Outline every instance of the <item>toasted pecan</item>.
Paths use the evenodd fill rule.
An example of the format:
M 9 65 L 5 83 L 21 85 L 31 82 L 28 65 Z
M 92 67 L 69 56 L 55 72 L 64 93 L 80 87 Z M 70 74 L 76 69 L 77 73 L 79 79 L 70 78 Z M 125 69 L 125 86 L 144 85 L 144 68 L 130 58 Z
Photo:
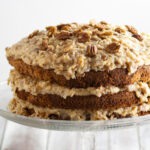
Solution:
M 106 36 L 110 36 L 114 34 L 110 31 L 101 32 L 99 31 L 94 31 L 93 30 L 92 35 L 96 35 L 100 38 L 103 38 L 101 39 L 108 37 Z
M 97 52 L 97 46 L 92 44 L 93 45 L 89 45 L 88 44 L 87 49 L 88 56 L 92 57 L 96 56 Z
M 143 41 L 143 37 L 141 35 L 137 34 L 133 34 L 132 36 L 138 40 L 141 41 Z
M 114 42 L 110 44 L 106 47 L 106 49 L 105 50 L 110 53 L 117 53 L 119 51 L 120 47 L 120 45 Z
M 40 30 L 35 30 L 35 31 L 31 33 L 28 37 L 29 39 L 34 37 L 34 36 L 38 35 L 39 31 Z
M 60 40 L 64 40 L 69 39 L 72 37 L 72 33 L 63 31 L 63 32 L 58 33 L 57 35 L 56 33 L 56 38 Z
M 118 27 L 114 30 L 119 33 L 124 33 L 125 31 L 125 30 L 119 27 Z
M 43 38 L 42 41 L 41 45 L 40 46 L 40 47 L 42 50 L 46 50 L 48 48 L 48 44 L 47 39 Z
M 126 27 L 130 33 L 131 32 L 133 34 L 138 34 L 138 32 L 136 28 L 132 26 L 126 25 Z
M 85 32 L 79 32 L 78 35 L 78 42 L 84 43 L 90 40 L 90 36 L 89 33 Z
M 55 26 L 48 26 L 49 27 L 46 27 L 47 32 L 48 30 L 48 34 L 46 35 L 51 36 L 55 34 L 57 30 Z
M 57 29 L 60 30 L 68 30 L 71 25 L 69 24 L 59 24 L 61 25 L 57 25 Z

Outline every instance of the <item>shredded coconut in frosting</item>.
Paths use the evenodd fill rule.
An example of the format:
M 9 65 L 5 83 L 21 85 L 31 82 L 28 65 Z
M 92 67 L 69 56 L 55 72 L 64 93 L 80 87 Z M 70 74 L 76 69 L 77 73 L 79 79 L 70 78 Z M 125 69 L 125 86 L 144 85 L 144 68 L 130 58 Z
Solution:
M 135 91 L 136 92 L 136 96 L 142 101 L 148 101 L 148 99 L 147 99 L 150 95 L 150 87 L 148 83 L 142 82 L 139 82 L 132 84 L 128 86 L 127 87 L 128 91 L 132 91 L 130 92 Z
M 146 65 L 150 65 L 150 36 L 146 34 L 138 32 L 134 27 L 130 26 L 122 26 L 112 25 L 105 22 L 101 22 L 99 23 L 92 23 L 88 24 L 80 25 L 76 23 L 68 24 L 64 24 L 56 26 L 51 26 L 47 27 L 45 31 L 38 31 L 38 30 L 34 32 L 11 47 L 6 49 L 6 53 L 7 57 L 11 57 L 15 59 L 19 59 L 23 60 L 27 64 L 35 66 L 39 66 L 45 69 L 53 69 L 56 74 L 62 75 L 66 77 L 66 79 L 75 79 L 77 75 L 79 76 L 91 70 L 100 71 L 108 70 L 112 70 L 116 68 L 127 68 L 130 75 L 135 72 L 139 66 Z

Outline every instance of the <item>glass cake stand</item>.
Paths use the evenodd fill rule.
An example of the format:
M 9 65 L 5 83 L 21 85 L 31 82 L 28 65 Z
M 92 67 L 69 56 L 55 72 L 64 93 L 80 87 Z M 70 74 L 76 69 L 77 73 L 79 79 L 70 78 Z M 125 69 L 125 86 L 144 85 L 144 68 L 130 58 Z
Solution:
M 125 128 L 133 126 L 138 128 L 141 125 L 149 124 L 150 120 L 150 115 L 145 115 L 147 116 L 129 118 L 113 120 L 99 121 L 73 121 L 53 120 L 48 120 L 44 119 L 32 118 L 14 114 L 10 112 L 7 110 L 7 106 L 13 95 L 12 94 L 10 87 L 8 86 L 6 81 L 0 83 L 0 115 L 8 120 L 27 126 L 29 126 L 37 128 L 46 129 L 50 131 L 54 130 L 59 131 L 66 131 L 70 132 L 71 131 L 80 132 L 82 135 L 82 141 L 84 138 L 84 147 L 81 149 L 85 149 L 87 150 L 89 149 L 89 145 L 88 143 L 86 146 L 85 141 L 88 141 L 86 142 L 90 143 L 90 149 L 95 149 L 94 145 L 95 137 L 95 133 L 100 133 L 105 130 L 112 130 L 120 128 Z M 47 150 L 49 149 L 47 146 Z M 88 149 L 87 147 L 88 145 Z

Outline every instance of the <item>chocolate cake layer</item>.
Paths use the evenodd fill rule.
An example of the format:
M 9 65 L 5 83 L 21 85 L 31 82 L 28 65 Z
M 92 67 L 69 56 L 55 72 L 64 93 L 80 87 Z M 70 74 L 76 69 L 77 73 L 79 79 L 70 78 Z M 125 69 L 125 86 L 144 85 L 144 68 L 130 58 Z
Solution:
M 24 101 L 15 97 L 9 104 L 9 108 L 11 112 L 22 115 L 30 117 L 35 117 L 48 119 L 63 120 L 110 120 L 115 119 L 126 118 L 130 117 L 137 116 L 145 115 L 150 113 L 150 104 L 148 103 L 144 103 L 140 105 L 135 105 L 135 106 L 117 109 L 110 111 L 112 110 L 84 110 L 78 109 L 71 110 L 73 109 L 68 109 L 50 108 L 52 109 L 45 107 L 39 107 L 28 102 L 29 101 Z
M 55 108 L 72 109 L 82 109 L 86 110 L 89 109 L 93 110 L 104 109 L 111 109 L 109 110 L 120 108 L 129 107 L 135 104 L 137 104 L 141 103 L 139 99 L 138 97 L 137 99 L 135 92 L 128 92 L 126 91 L 120 92 L 116 94 L 107 94 L 100 97 L 100 98 L 96 96 L 90 95 L 92 96 L 78 96 L 68 97 L 65 99 L 57 95 L 47 94 L 44 95 L 40 94 L 36 95 L 36 96 L 24 91 L 25 90 L 20 91 L 16 90 L 16 94 L 18 97 L 19 98 L 25 101 L 28 101 L 35 105 L 43 107 Z
M 18 59 L 14 59 L 10 57 L 8 59 L 10 64 L 15 67 L 16 70 L 20 73 L 28 75 L 32 77 L 32 78 L 36 78 L 40 80 L 48 80 L 53 83 L 56 83 L 62 86 L 65 86 L 71 88 L 75 87 L 76 88 L 96 87 L 98 87 L 101 85 L 105 86 L 108 85 L 112 85 L 122 87 L 125 85 L 133 84 L 134 82 L 141 81 L 146 82 L 150 81 L 150 65 L 146 66 L 142 66 L 138 68 L 136 72 L 130 75 L 128 75 L 128 73 L 127 69 L 124 69 L 118 68 L 111 71 L 105 72 L 107 71 L 97 71 L 99 72 L 92 71 L 85 73 L 83 77 L 76 77 L 76 79 L 72 79 L 68 80 L 63 76 L 62 75 L 58 75 L 52 70 L 44 69 L 38 66 L 32 66 L 25 63 L 22 60 Z

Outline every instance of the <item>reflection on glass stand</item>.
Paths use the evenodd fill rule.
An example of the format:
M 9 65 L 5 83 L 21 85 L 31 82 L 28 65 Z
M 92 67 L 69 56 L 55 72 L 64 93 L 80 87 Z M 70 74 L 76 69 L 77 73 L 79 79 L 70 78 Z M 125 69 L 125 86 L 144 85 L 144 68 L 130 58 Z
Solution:
M 144 149 L 145 150 L 149 150 L 149 144 L 145 142 L 149 140 L 150 132 L 148 132 L 150 128 L 150 126 L 143 126 L 139 127 L 137 126 L 129 128 L 106 130 L 95 132 L 85 131 L 87 132 L 77 131 L 54 131 L 46 130 L 35 128 L 24 126 L 11 122 L 7 121 L 7 124 L 5 120 L 4 127 L 0 126 L 3 132 L 0 136 L 1 149 L 0 150 L 6 150 L 4 149 L 13 150 L 15 147 L 15 150 L 25 150 L 29 149 L 36 150 L 114 150 L 112 149 L 118 150 L 122 150 L 126 149 L 131 150 L 135 149 L 140 150 Z M 146 132 L 147 136 L 145 138 L 145 134 Z

